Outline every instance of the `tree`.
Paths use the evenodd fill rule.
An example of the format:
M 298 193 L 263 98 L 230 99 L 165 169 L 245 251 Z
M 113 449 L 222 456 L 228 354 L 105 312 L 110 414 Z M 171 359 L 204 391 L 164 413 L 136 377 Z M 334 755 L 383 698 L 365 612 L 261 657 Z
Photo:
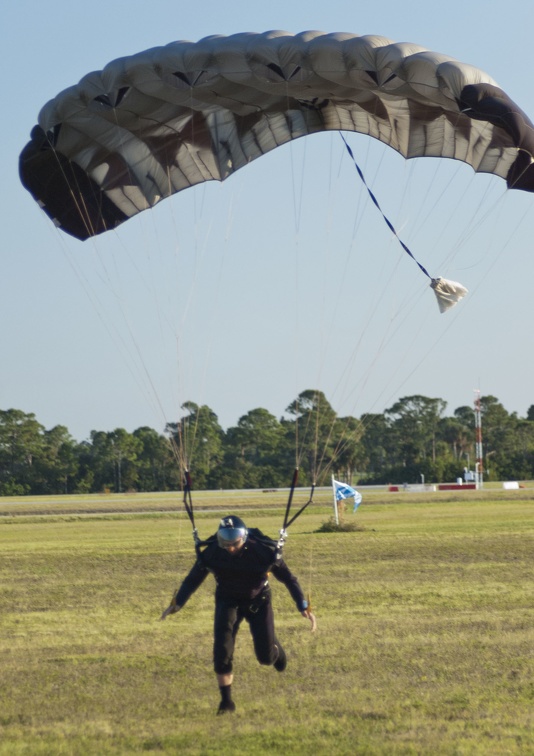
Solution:
M 175 490 L 180 488 L 180 473 L 178 461 L 173 453 L 172 444 L 168 438 L 145 426 L 134 431 L 133 435 L 140 443 L 140 448 L 137 454 L 137 478 L 139 491 L 156 491 Z
M 499 468 L 507 466 L 507 460 L 514 449 L 514 443 L 512 437 L 515 427 L 516 416 L 508 413 L 496 397 L 489 395 L 480 398 L 480 403 L 482 422 L 482 433 L 484 460 L 484 477 L 488 479 L 497 479 L 500 475 Z
M 336 443 L 334 451 L 333 462 L 335 469 L 340 471 L 343 478 L 347 483 L 352 484 L 353 477 L 356 469 L 363 469 L 365 458 L 365 448 L 362 442 L 362 438 L 364 434 L 364 426 L 361 421 L 353 417 L 349 416 L 344 418 L 338 418 L 335 423 L 334 430 L 334 436 Z
M 44 428 L 36 419 L 34 413 L 27 413 L 14 409 L 0 411 L 0 495 L 15 495 L 35 492 L 36 474 L 35 461 L 43 452 L 43 436 Z
M 194 484 L 196 488 L 208 488 L 217 478 L 217 469 L 223 458 L 223 431 L 218 422 L 217 415 L 206 405 L 200 406 L 193 402 L 189 401 L 184 403 L 182 407 L 188 414 L 181 418 L 179 422 L 167 424 L 166 430 L 170 435 L 185 465 L 194 475 Z
M 389 437 L 390 433 L 389 423 L 383 414 L 367 413 L 361 416 L 360 421 L 363 429 L 363 433 L 361 441 L 363 457 L 362 460 L 362 469 L 366 471 L 370 480 L 377 482 L 381 481 L 388 482 L 388 474 L 387 469 L 391 462 Z
M 114 467 L 114 459 L 109 434 L 104 431 L 97 431 L 93 430 L 90 434 L 89 457 L 86 464 L 90 466 L 94 477 L 93 490 L 105 492 L 113 490 L 115 478 Z
M 76 480 L 79 468 L 79 462 L 78 445 L 70 435 L 66 426 L 58 425 L 49 430 L 44 431 L 42 455 L 37 462 L 40 480 L 40 493 L 68 493 L 76 490 Z
M 288 481 L 288 470 L 284 468 L 285 452 L 284 447 L 286 438 L 284 427 L 276 417 L 263 408 L 256 408 L 240 418 L 236 426 L 228 429 L 224 439 L 224 465 L 218 480 L 221 488 L 243 488 L 276 487 Z M 236 479 L 232 481 L 232 470 Z
M 418 482 L 422 474 L 427 481 L 455 480 L 466 466 L 473 467 L 475 452 L 475 413 L 471 406 L 460 406 L 450 418 L 444 415 L 446 404 L 443 400 L 416 395 L 401 398 L 382 414 L 363 414 L 360 418 L 338 417 L 322 391 L 306 389 L 286 409 L 287 416 L 278 419 L 263 407 L 248 411 L 225 434 L 211 408 L 186 401 L 182 419 L 166 427 L 167 436 L 145 426 L 130 433 L 120 427 L 111 432 L 92 430 L 89 441 L 75 442 L 65 426 L 58 425 L 46 431 L 33 414 L 14 409 L 0 411 L 0 495 L 139 490 L 174 490 L 182 487 L 181 472 L 184 466 L 191 468 L 194 488 L 266 488 L 288 486 L 296 461 L 300 469 L 299 485 L 323 484 L 330 471 L 350 482 L 357 471 L 361 483 Z M 530 407 L 525 420 L 507 411 L 495 396 L 480 397 L 485 479 L 534 479 L 534 404 Z
M 444 400 L 437 398 L 430 398 L 419 395 L 415 395 L 402 398 L 384 413 L 392 421 L 392 428 L 396 437 L 400 461 L 404 467 L 422 464 L 429 459 L 434 463 L 436 459 L 436 446 L 437 432 L 440 419 L 447 406 Z
M 137 455 L 142 447 L 140 440 L 122 428 L 118 428 L 111 432 L 91 431 L 91 461 L 94 477 L 93 490 L 102 491 L 112 491 L 119 492 L 134 488 L 137 480 Z
M 114 463 L 114 472 L 115 490 L 117 493 L 135 488 L 138 476 L 137 457 L 142 448 L 142 441 L 122 428 L 118 428 L 108 434 L 111 453 Z
M 256 464 L 268 463 L 272 461 L 278 450 L 284 435 L 283 428 L 276 417 L 263 408 L 256 408 L 240 418 L 236 428 L 229 429 L 228 434 L 233 436 L 233 444 L 239 447 L 242 458 Z
M 301 482 L 314 483 L 321 483 L 317 478 L 318 473 L 331 465 L 334 455 L 336 440 L 334 430 L 337 416 L 323 392 L 318 390 L 305 390 L 284 410 L 294 418 L 292 426 L 293 436 L 297 444 L 297 456 L 300 461 L 300 468 L 304 475 L 301 474 Z
M 534 471 L 529 461 L 532 459 L 534 442 L 531 424 L 529 421 L 523 421 L 518 418 L 516 413 L 508 413 L 496 397 L 490 395 L 480 398 L 482 417 L 482 436 L 484 455 L 484 475 L 489 480 L 529 477 L 525 472 Z

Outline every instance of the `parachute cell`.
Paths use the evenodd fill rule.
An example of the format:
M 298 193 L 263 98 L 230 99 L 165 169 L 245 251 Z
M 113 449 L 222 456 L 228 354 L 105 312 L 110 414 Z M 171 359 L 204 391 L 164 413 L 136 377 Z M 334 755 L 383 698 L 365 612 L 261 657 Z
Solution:
M 176 42 L 111 62 L 101 71 L 88 74 L 79 84 L 60 93 L 43 108 L 28 143 L 20 155 L 21 181 L 58 227 L 81 240 L 109 230 L 172 194 L 207 180 L 222 180 L 261 155 L 296 138 L 332 129 L 364 133 L 389 145 L 405 157 L 447 157 L 467 162 L 478 172 L 492 173 L 505 179 L 509 187 L 534 192 L 534 125 L 487 74 L 469 65 L 412 44 L 392 42 L 382 37 L 306 32 L 296 35 L 274 30 L 263 34 L 238 34 L 227 37 L 209 37 L 197 43 Z

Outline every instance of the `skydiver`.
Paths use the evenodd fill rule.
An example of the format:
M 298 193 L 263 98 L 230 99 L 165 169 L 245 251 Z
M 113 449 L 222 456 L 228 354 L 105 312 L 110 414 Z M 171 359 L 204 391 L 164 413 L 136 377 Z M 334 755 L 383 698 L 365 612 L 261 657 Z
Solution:
M 315 618 L 310 609 L 297 579 L 287 567 L 275 542 L 265 536 L 256 528 L 247 529 L 243 521 L 237 516 L 226 516 L 220 522 L 217 532 L 197 549 L 197 560 L 160 619 L 164 620 L 169 615 L 178 612 L 211 571 L 216 580 L 213 658 L 221 699 L 217 713 L 219 715 L 235 711 L 235 704 L 232 698 L 233 660 L 235 641 L 241 622 L 245 619 L 249 625 L 258 662 L 263 665 L 272 665 L 279 672 L 283 672 L 288 664 L 286 654 L 275 634 L 273 611 L 268 576 L 268 572 L 286 586 L 300 613 L 311 622 L 312 632 L 316 627 Z

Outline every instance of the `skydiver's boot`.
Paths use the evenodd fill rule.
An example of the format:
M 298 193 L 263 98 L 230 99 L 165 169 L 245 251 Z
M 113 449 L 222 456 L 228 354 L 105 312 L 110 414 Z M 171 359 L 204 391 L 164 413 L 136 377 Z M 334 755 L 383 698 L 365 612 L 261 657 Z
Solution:
M 274 666 L 277 671 L 282 672 L 286 669 L 287 665 L 287 657 L 285 651 L 278 641 L 275 647 L 278 652 L 277 658 L 274 663 Z
M 231 696 L 231 684 L 226 686 L 220 686 L 221 700 L 218 708 L 217 715 L 223 715 L 223 714 L 235 712 L 236 708 L 235 704 Z

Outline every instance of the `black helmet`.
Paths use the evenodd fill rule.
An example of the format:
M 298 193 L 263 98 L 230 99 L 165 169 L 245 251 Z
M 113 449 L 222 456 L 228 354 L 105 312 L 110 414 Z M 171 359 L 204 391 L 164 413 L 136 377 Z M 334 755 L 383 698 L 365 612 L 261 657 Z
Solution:
M 228 516 L 221 519 L 217 533 L 218 545 L 223 548 L 230 546 L 239 540 L 246 541 L 248 535 L 248 531 L 243 521 L 238 516 Z

